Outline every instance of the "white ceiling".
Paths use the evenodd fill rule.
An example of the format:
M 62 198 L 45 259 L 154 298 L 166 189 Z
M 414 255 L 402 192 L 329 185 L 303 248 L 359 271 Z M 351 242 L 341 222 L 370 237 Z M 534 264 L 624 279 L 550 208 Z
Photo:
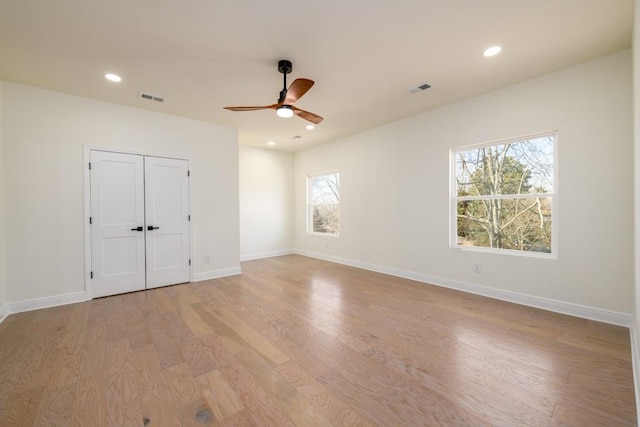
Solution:
M 630 47 L 634 0 L 181 0 L 0 0 L 0 79 L 111 102 L 203 120 L 239 128 L 240 143 L 264 147 L 269 139 L 276 142 L 275 150 L 295 151 L 345 136 L 587 60 Z M 279 58 L 293 61 L 293 73 L 288 76 L 288 83 L 301 76 L 315 80 L 315 86 L 295 105 L 326 118 L 313 132 L 305 129 L 306 122 L 300 118 L 278 119 L 274 111 L 232 112 L 221 109 L 225 106 L 274 104 L 282 87 L 282 75 L 276 70 Z M 488 59 L 481 56 L 484 49 L 497 43 L 503 47 L 501 55 Z M 166 98 L 163 104 L 138 99 L 139 90 Z M 124 82 L 116 84 L 105 81 L 104 72 L 120 73 Z M 433 87 L 416 95 L 408 90 L 427 81 Z

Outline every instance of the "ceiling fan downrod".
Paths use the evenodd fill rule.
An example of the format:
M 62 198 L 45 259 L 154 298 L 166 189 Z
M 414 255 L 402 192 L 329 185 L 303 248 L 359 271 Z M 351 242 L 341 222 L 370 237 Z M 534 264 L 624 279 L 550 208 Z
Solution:
M 287 92 L 287 83 L 286 78 L 287 74 L 292 72 L 292 65 L 291 61 L 287 60 L 279 60 L 278 65 L 278 71 L 283 74 L 283 89 L 280 93 L 280 98 L 279 96 L 278 103 L 284 102 Z

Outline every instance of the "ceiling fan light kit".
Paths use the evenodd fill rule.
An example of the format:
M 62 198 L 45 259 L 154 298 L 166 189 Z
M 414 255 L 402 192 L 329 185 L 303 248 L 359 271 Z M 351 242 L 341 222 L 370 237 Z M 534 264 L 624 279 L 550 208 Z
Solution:
M 293 116 L 294 114 L 292 107 L 288 105 L 283 105 L 278 108 L 277 108 L 276 112 L 279 117 L 285 118 L 289 118 Z
M 261 106 L 223 107 L 231 111 L 251 111 L 267 109 L 274 109 L 279 117 L 288 118 L 296 115 L 315 124 L 319 124 L 323 119 L 322 117 L 310 112 L 297 108 L 293 104 L 307 92 L 315 83 L 311 80 L 303 78 L 296 79 L 287 89 L 286 81 L 286 77 L 292 70 L 292 65 L 291 61 L 281 59 L 278 63 L 278 71 L 283 74 L 284 85 L 276 104 Z

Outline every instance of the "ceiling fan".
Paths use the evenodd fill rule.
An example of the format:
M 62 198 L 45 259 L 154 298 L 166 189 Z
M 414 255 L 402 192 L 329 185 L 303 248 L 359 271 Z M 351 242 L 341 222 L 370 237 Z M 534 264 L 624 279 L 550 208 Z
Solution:
M 316 114 L 297 108 L 293 104 L 300 98 L 314 85 L 314 81 L 303 78 L 298 78 L 287 88 L 286 79 L 286 75 L 292 72 L 292 63 L 287 60 L 280 60 L 278 63 L 278 71 L 284 75 L 284 82 L 283 89 L 280 93 L 277 103 L 265 106 L 251 106 L 225 107 L 223 108 L 232 111 L 250 111 L 266 109 L 271 109 L 276 110 L 278 116 L 287 118 L 293 116 L 294 114 L 315 124 L 318 124 L 324 119 Z

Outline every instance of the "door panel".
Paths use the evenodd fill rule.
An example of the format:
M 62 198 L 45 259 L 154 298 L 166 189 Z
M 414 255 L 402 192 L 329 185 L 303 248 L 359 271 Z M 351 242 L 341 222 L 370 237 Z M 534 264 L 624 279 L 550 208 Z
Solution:
M 145 260 L 140 260 L 138 256 L 138 237 L 125 236 L 123 237 L 111 237 L 102 239 L 102 269 L 104 277 L 115 276 L 125 274 L 135 274 L 141 261 L 143 264 Z
M 90 180 L 91 192 L 91 258 L 93 277 L 93 297 L 97 297 L 145 289 L 145 257 L 144 232 L 131 230 L 144 224 L 144 183 L 143 156 L 96 151 L 90 151 L 91 169 Z
M 190 252 L 189 231 L 189 202 L 188 161 L 182 160 L 152 157 L 145 157 L 146 256 L 147 266 L 147 288 L 151 288 L 190 281 L 190 275 L 189 256 Z

